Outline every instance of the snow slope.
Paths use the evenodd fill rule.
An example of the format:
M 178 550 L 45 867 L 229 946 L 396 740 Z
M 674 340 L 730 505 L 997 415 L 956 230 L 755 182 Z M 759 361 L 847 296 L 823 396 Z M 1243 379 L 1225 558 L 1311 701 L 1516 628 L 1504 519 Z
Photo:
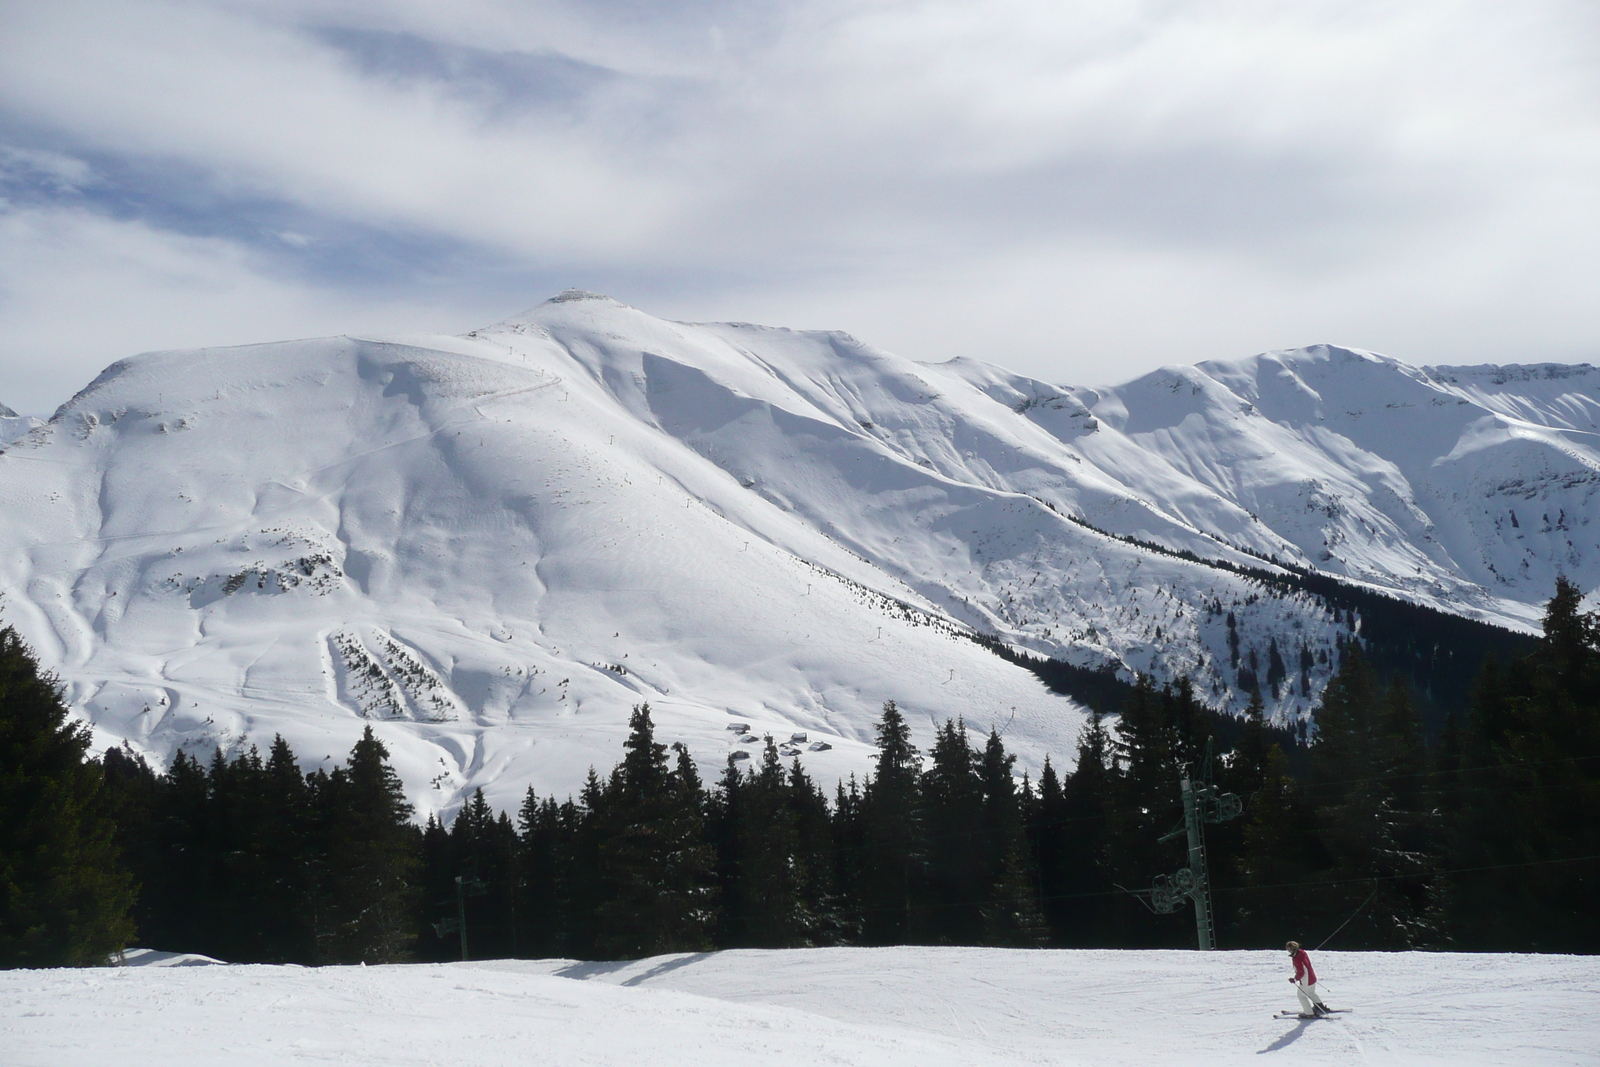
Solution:
M 4 404 L 0 402 L 0 448 L 22 437 L 41 424 L 43 420 L 29 416 L 20 416 Z
M 991 1064 L 1089 1065 L 1368 1064 L 1380 1067 L 1466 1064 L 1567 1067 L 1600 1062 L 1600 964 L 1592 957 L 1402 953 L 1321 953 L 1316 959 L 1330 1001 L 1354 1013 L 1311 1023 L 1270 1017 L 1293 1002 L 1284 958 L 1276 952 L 1023 951 L 910 948 L 720 952 L 615 964 L 533 961 L 379 967 L 135 967 L 100 970 L 0 972 L 0 1038 L 14 1067 L 64 1067 L 108 1063 L 154 1066 L 353 1061 L 378 1067 L 427 1063 L 593 1065 L 839 1064 L 974 1067 Z
M 961 636 L 978 632 L 1078 664 L 1193 678 L 1204 700 L 1239 709 L 1224 619 L 1233 612 L 1244 652 L 1311 653 L 1308 675 L 1270 700 L 1275 717 L 1303 717 L 1326 682 L 1339 625 L 1317 601 L 1098 532 L 1269 569 L 1260 556 L 1326 567 L 1449 609 L 1527 626 L 1561 567 L 1590 590 L 1600 584 L 1593 541 L 1595 376 L 1582 368 L 1423 373 L 1367 354 L 1325 348 L 1167 372 L 1109 391 L 1059 389 L 965 359 L 931 367 L 874 350 L 843 334 L 659 320 L 608 298 L 573 291 L 468 337 L 340 338 L 141 356 L 122 361 L 0 452 L 0 580 L 4 617 L 32 642 L 104 744 L 124 741 L 155 759 L 286 739 L 311 764 L 341 758 L 367 723 L 389 744 L 413 798 L 425 810 L 448 810 L 479 785 L 497 807 L 514 807 L 525 785 L 562 793 L 617 758 L 630 706 L 649 700 L 665 741 L 685 741 L 711 776 L 731 752 L 758 752 L 731 724 L 790 738 L 822 780 L 865 769 L 879 706 L 894 697 L 924 736 L 948 716 L 1002 729 L 1022 768 L 1069 759 L 1085 711 Z M 1508 500 L 1529 520 L 1491 537 Z
M 1419 602 L 1512 625 L 1534 623 L 1560 572 L 1588 591 L 1600 586 L 1600 371 L 1588 365 L 1415 368 L 1369 352 L 1325 346 L 1160 371 L 1113 390 L 1078 392 L 1086 406 L 1139 449 L 1141 465 L 1163 465 L 1204 492 L 1236 505 L 1283 541 L 1272 555 L 1395 590 Z M 1185 511 L 1198 527 L 1224 538 L 1240 536 L 1204 509 Z M 1095 458 L 1105 467 L 1120 463 L 1117 447 L 1104 447 Z

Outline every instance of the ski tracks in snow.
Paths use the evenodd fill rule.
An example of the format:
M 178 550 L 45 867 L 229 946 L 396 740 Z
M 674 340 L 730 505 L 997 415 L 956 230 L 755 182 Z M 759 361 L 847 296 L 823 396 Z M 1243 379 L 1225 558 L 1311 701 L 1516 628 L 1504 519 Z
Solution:
M 1600 989 L 1600 959 L 1578 957 L 1441 953 L 1321 953 L 1316 962 L 1328 977 L 1330 1000 L 1354 1013 L 1316 1022 L 1270 1019 L 1269 1011 L 1293 1004 L 1281 952 L 1067 951 L 899 947 L 693 953 L 606 964 L 555 960 L 377 967 L 131 967 L 119 970 L 0 971 L 0 1041 L 7 1067 L 94 1067 L 106 1063 L 159 1067 L 350 1062 L 379 1067 L 422 1064 L 710 1067 L 857 1065 L 864 1067 L 979 1067 L 1032 1064 L 1060 1067 L 1209 1067 L 1272 1064 L 1391 1067 L 1578 1067 L 1600 1063 L 1600 1016 L 1592 1010 Z

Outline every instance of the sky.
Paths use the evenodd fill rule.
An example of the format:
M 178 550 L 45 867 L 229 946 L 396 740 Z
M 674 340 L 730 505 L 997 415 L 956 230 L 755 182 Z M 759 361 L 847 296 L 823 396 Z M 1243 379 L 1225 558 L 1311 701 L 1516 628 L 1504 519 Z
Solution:
M 978 357 L 1057 384 L 1116 383 L 1158 366 L 1324 342 L 1374 349 L 1415 364 L 1600 361 L 1600 11 L 1593 0 L 748 0 L 139 0 L 0 0 L 0 403 L 46 415 L 112 361 L 140 351 L 343 333 L 466 330 L 504 319 L 569 286 L 599 291 L 661 317 L 839 329 L 914 360 Z

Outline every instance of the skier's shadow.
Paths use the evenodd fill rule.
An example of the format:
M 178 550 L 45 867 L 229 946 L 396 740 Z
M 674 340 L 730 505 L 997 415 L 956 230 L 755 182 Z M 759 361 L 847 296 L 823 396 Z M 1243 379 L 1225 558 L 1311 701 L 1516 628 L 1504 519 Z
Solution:
M 1311 1020 L 1300 1020 L 1296 1026 L 1262 1050 L 1258 1050 L 1258 1054 L 1264 1054 L 1282 1050 L 1300 1038 L 1306 1030 Z
M 554 972 L 555 976 L 580 980 L 584 980 L 621 971 L 636 964 L 637 960 L 577 963 Z M 635 986 L 668 972 L 700 962 L 711 957 L 714 953 L 701 952 L 680 955 L 663 960 L 647 970 L 620 983 L 625 986 Z

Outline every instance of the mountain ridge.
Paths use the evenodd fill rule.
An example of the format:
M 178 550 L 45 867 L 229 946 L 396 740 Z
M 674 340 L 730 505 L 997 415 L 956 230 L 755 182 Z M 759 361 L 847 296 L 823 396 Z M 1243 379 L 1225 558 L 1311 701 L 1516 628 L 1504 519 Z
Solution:
M 1600 585 L 1589 529 L 1600 460 L 1581 438 L 1600 410 L 1593 370 L 1421 369 L 1327 345 L 1278 362 L 1264 388 L 1246 360 L 1167 370 L 1103 390 L 1051 385 L 974 360 L 916 364 L 837 332 L 663 321 L 607 297 L 571 291 L 467 336 L 346 337 L 139 356 L 120 361 L 0 452 L 0 579 L 6 614 L 66 684 L 70 701 L 108 743 L 127 743 L 155 759 L 288 737 L 304 758 L 337 758 L 365 722 L 379 726 L 413 797 L 425 810 L 446 810 L 479 785 L 504 808 L 531 782 L 543 792 L 573 788 L 589 765 L 608 766 L 632 702 L 651 701 L 666 739 L 685 741 L 709 773 L 741 746 L 733 722 L 782 738 L 804 733 L 807 765 L 824 778 L 866 768 L 877 705 L 893 697 L 920 723 L 964 715 L 974 728 L 1003 727 L 1023 767 L 1068 762 L 1086 709 L 960 635 L 977 636 L 1083 669 L 1188 679 L 1219 713 L 1243 708 L 1240 675 L 1253 655 L 1275 720 L 1291 724 L 1306 716 L 1354 622 L 1315 594 L 1226 569 L 1305 569 L 1527 633 L 1537 621 L 1544 577 L 1564 565 L 1587 591 Z M 1381 369 L 1405 401 L 1472 416 L 1426 423 L 1428 450 L 1386 457 L 1395 418 L 1353 406 L 1332 366 Z M 1515 497 L 1533 529 L 1488 542 L 1505 577 L 1487 589 L 1457 559 L 1463 538 L 1498 530 L 1492 510 Z M 1489 502 L 1451 527 L 1426 510 L 1474 492 Z M 1291 422 L 1310 390 L 1323 401 L 1322 419 Z M 1466 456 L 1500 481 L 1460 477 Z

